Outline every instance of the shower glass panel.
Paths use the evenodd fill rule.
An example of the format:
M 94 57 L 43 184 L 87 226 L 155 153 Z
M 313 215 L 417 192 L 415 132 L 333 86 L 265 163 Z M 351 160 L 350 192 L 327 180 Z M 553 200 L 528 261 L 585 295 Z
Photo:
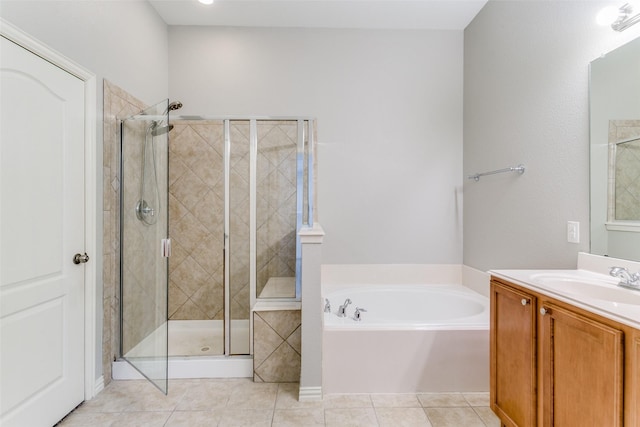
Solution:
M 226 234 L 228 241 L 228 250 L 225 255 L 228 262 L 228 302 L 230 322 L 229 335 L 229 355 L 249 354 L 249 330 L 251 246 L 250 238 L 251 230 L 250 154 L 251 148 L 251 122 L 247 120 L 227 120 L 228 176 L 227 201 L 229 205 L 226 211 L 228 216 L 226 222 L 228 229 Z
M 296 288 L 297 196 L 297 177 L 298 121 L 292 120 L 282 120 L 274 121 L 264 120 L 257 123 L 257 133 L 256 185 L 257 189 L 256 218 L 257 237 L 256 241 L 257 257 L 257 265 L 256 294 L 258 298 L 296 298 Z
M 169 169 L 169 209 L 170 213 L 169 232 L 172 240 L 173 252 L 169 260 L 169 356 L 212 356 L 225 354 L 224 247 L 225 176 L 224 171 L 225 143 L 224 120 L 175 120 L 171 119 L 175 127 L 171 134 Z
M 166 254 L 168 227 L 167 197 L 168 191 L 168 133 L 171 129 L 168 123 L 168 99 L 151 107 L 121 122 L 121 238 L 121 356 L 166 394 L 167 390 L 167 300 L 168 264 Z

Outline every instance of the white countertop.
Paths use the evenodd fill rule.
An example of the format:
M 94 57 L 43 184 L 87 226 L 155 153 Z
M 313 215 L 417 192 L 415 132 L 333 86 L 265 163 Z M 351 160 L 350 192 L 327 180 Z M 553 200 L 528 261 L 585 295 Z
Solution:
M 575 270 L 491 270 L 490 274 L 539 293 L 567 303 L 629 326 L 640 329 L 640 290 L 627 289 L 617 286 L 619 280 L 608 275 L 586 270 L 577 269 Z

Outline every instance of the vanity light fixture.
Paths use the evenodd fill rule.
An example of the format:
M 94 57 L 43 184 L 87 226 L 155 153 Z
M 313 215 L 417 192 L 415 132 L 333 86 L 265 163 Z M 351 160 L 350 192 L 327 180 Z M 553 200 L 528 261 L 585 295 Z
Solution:
M 618 15 L 617 19 L 611 25 L 612 29 L 620 32 L 625 30 L 635 24 L 640 22 L 640 12 L 633 15 L 634 9 L 632 5 L 627 3 L 619 8 Z
M 214 3 L 214 0 L 198 0 L 201 4 L 208 5 L 210 5 Z

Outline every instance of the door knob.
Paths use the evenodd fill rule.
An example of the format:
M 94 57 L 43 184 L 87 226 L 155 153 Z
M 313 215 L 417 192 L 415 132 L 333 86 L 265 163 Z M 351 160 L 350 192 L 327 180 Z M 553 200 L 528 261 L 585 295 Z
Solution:
M 85 253 L 83 254 L 77 253 L 73 258 L 74 265 L 75 264 L 85 263 L 89 261 L 89 256 Z

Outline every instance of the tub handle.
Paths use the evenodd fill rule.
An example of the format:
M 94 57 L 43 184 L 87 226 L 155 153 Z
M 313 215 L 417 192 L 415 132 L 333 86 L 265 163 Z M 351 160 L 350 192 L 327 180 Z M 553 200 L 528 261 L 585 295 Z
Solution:
M 331 311 L 331 306 L 330 302 L 326 297 L 325 300 L 324 313 L 330 313 Z
M 348 298 L 347 298 L 344 303 L 344 304 L 339 307 L 337 315 L 339 316 L 337 317 L 346 317 L 346 310 L 347 306 L 351 304 L 353 302 Z
M 528 299 L 524 298 L 521 300 L 521 304 L 524 306 L 527 306 L 525 305 L 529 304 L 530 301 Z
M 357 307 L 356 308 L 354 314 L 354 320 L 359 321 L 361 321 L 361 313 L 363 312 L 367 312 L 367 310 L 363 308 Z

